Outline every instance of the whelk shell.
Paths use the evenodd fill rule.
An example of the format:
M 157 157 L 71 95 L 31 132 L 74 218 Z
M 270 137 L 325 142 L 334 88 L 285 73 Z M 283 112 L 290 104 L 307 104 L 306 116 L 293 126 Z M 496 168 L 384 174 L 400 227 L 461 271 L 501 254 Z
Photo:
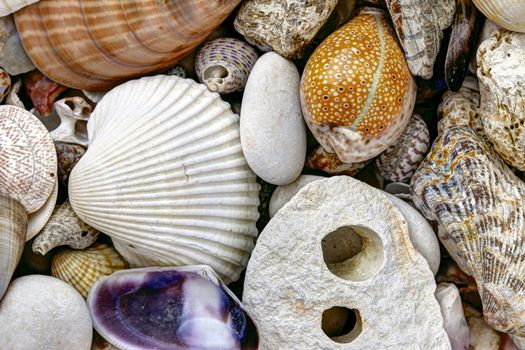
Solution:
M 525 3 L 521 0 L 473 0 L 474 3 L 479 10 L 489 19 L 493 22 L 502 27 L 509 30 L 519 32 L 525 32 Z
M 127 263 L 122 258 L 115 249 L 105 244 L 99 243 L 95 243 L 94 245 L 84 250 L 65 249 L 56 253 L 53 257 L 51 263 L 51 275 L 60 279 L 71 285 L 81 293 L 86 298 L 93 283 L 103 276 L 108 276 L 114 272 L 128 267 Z
M 188 265 L 198 263 L 209 265 L 228 282 L 237 279 L 248 261 L 257 233 L 255 223 L 259 216 L 257 211 L 259 187 L 254 174 L 249 168 L 244 157 L 239 141 L 239 117 L 231 112 L 229 105 L 221 100 L 218 94 L 210 92 L 204 85 L 174 76 L 158 75 L 128 82 L 112 90 L 99 102 L 88 123 L 90 148 L 73 169 L 69 181 L 69 199 L 74 210 L 83 221 L 123 243 L 137 247 L 151 261 L 164 265 Z
M 189 0 L 185 1 L 163 0 L 92 1 L 88 0 L 47 0 L 27 7 L 15 14 L 15 21 L 23 44 L 32 61 L 38 69 L 53 80 L 69 87 L 90 90 L 102 90 L 112 87 L 129 78 L 172 66 L 205 39 L 233 10 L 241 0 Z

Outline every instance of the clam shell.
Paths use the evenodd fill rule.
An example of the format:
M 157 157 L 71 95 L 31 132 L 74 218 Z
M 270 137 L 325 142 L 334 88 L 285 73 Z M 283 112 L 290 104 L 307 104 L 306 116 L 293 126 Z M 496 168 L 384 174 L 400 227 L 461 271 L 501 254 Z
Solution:
M 509 30 L 519 32 L 525 32 L 525 3 L 521 0 L 473 0 L 474 3 L 479 10 L 489 19 L 493 22 L 502 27 Z
M 392 18 L 393 23 L 404 51 L 409 68 L 413 75 L 429 79 L 433 76 L 433 67 L 440 49 L 441 41 L 443 37 L 443 31 L 451 25 L 454 19 L 454 15 L 456 10 L 456 0 L 386 0 L 387 5 Z
M 164 265 L 186 265 L 198 263 L 208 264 L 227 281 L 235 280 L 246 265 L 257 235 L 255 223 L 259 215 L 257 211 L 259 186 L 242 153 L 239 137 L 239 117 L 231 112 L 229 105 L 221 100 L 218 94 L 210 93 L 204 85 L 174 76 L 158 75 L 128 82 L 110 91 L 97 106 L 88 123 L 90 145 L 86 153 L 72 170 L 69 182 L 69 199 L 74 210 L 83 221 L 116 239 L 136 247 L 151 261 Z
M 44 204 L 51 194 L 55 185 L 55 179 L 57 175 L 57 159 L 53 142 L 46 128 L 34 115 L 18 107 L 5 105 L 0 107 L 0 193 L 8 194 L 22 203 L 29 214 L 35 212 Z
M 37 235 L 43 228 L 46 224 L 50 218 L 54 210 L 58 196 L 59 185 L 58 182 L 58 176 L 55 181 L 55 185 L 52 193 L 44 204 L 40 209 L 35 212 L 28 215 L 28 223 L 26 241 L 28 241 Z
M 86 298 L 91 287 L 100 277 L 109 275 L 116 271 L 127 268 L 127 264 L 113 247 L 100 243 L 95 243 L 94 245 L 84 250 L 65 249 L 55 254 L 52 259 L 51 264 L 51 275 L 60 279 L 71 285 L 81 293 Z
M 443 132 L 434 142 L 432 150 L 414 175 L 411 183 L 414 203 L 429 220 L 436 220 L 442 227 L 438 233 L 439 238 L 453 259 L 457 262 L 461 269 L 475 278 L 482 301 L 485 319 L 495 329 L 520 337 L 525 336 L 525 280 L 524 276 L 525 232 L 523 228 L 525 224 L 525 183 L 518 179 L 497 155 L 489 144 L 478 136 L 473 130 L 466 127 L 451 127 Z
M 21 40 L 29 56 L 38 69 L 53 80 L 65 86 L 89 90 L 102 90 L 112 87 L 129 78 L 172 66 L 200 43 L 225 19 L 241 0 L 207 0 L 169 1 L 149 0 L 104 1 L 76 0 L 47 0 L 27 7 L 15 14 L 15 19 Z
M 0 300 L 1 300 L 9 284 L 11 278 L 22 255 L 26 236 L 27 218 L 27 214 L 24 207 L 15 199 L 0 194 Z
M 39 1 L 40 0 L 0 0 L 0 17 L 6 16 L 15 12 L 26 6 L 30 5 Z
M 212 92 L 216 92 L 224 94 L 242 90 L 245 86 L 249 75 L 258 58 L 256 51 L 248 44 L 240 40 L 233 38 L 219 38 L 209 42 L 200 49 L 195 58 L 195 65 L 197 76 L 200 82 L 204 83 Z

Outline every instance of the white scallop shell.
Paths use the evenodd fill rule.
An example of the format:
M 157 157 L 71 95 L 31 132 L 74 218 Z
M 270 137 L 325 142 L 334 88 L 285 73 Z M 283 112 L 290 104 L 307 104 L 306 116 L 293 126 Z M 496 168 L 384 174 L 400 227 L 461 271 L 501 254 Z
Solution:
M 56 203 L 58 196 L 58 190 L 59 186 L 58 181 L 58 177 L 56 177 L 55 184 L 52 194 L 50 196 L 41 208 L 35 212 L 28 215 L 28 224 L 26 237 L 26 241 L 28 241 L 37 235 L 43 228 L 46 224 L 50 218 L 55 208 Z
M 15 12 L 26 6 L 30 5 L 39 1 L 40 0 L 0 0 L 0 17 L 6 16 Z
M 174 76 L 158 75 L 128 82 L 112 90 L 99 102 L 88 123 L 90 145 L 86 153 L 72 171 L 69 182 L 69 199 L 74 210 L 83 221 L 118 240 L 138 248 L 148 262 L 164 265 L 208 264 L 228 282 L 236 279 L 246 265 L 257 235 L 255 223 L 259 216 L 257 209 L 259 186 L 243 155 L 239 138 L 239 117 L 231 112 L 229 105 L 221 100 L 218 94 L 209 92 L 205 85 Z

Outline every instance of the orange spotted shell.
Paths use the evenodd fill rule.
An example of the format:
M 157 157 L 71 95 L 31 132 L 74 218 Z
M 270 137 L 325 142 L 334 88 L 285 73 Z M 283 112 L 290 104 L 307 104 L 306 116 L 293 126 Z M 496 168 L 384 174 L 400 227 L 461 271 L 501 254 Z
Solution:
M 346 163 L 361 162 L 375 157 L 395 142 L 408 124 L 415 104 L 416 86 L 408 67 L 401 49 L 398 45 L 383 12 L 377 9 L 367 8 L 343 27 L 332 34 L 315 50 L 306 65 L 301 82 L 301 101 L 305 120 L 318 141 L 327 152 L 336 153 L 339 159 Z

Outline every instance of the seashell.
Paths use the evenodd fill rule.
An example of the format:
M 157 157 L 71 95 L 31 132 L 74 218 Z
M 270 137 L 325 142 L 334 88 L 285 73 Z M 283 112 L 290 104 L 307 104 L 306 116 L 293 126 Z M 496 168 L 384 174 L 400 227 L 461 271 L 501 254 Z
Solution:
M 514 167 L 522 171 L 525 171 L 525 88 L 523 84 L 523 77 L 525 73 L 525 34 L 505 31 L 493 32 L 492 36 L 481 44 L 477 54 L 479 68 L 478 75 L 481 97 L 480 112 L 482 124 L 486 135 L 501 158 Z
M 40 0 L 0 0 L 0 17 L 6 16 L 16 12 L 17 11 L 26 6 L 30 5 L 39 1 Z
M 405 53 L 407 63 L 413 75 L 421 77 L 425 79 L 430 79 L 433 75 L 434 64 L 440 50 L 440 46 L 443 35 L 443 31 L 453 23 L 456 10 L 456 0 L 442 0 L 436 1 L 422 0 L 385 0 L 400 41 Z
M 439 306 L 434 296 L 435 284 L 432 273 L 426 261 L 411 245 L 407 225 L 402 215 L 382 192 L 348 176 L 340 176 L 313 182 L 307 185 L 273 217 L 259 237 L 246 271 L 243 298 L 244 305 L 258 325 L 261 342 L 260 349 L 450 349 Z M 322 328 L 322 323 L 335 323 L 343 317 L 324 315 L 336 305 L 346 311 L 349 326 L 337 335 Z M 400 315 L 402 322 L 390 315 Z
M 151 255 L 148 251 L 144 249 L 140 246 L 138 246 L 113 238 L 112 240 L 114 247 L 118 252 L 129 264 L 133 268 L 149 266 L 156 266 L 161 265 L 166 266 L 170 264 L 170 260 L 165 258 L 165 261 L 161 261 L 159 257 L 149 257 L 148 254 Z
M 114 272 L 128 267 L 128 264 L 122 258 L 115 249 L 105 244 L 100 243 L 96 243 L 85 250 L 79 250 L 65 249 L 56 253 L 52 258 L 51 267 L 51 275 L 60 279 L 68 283 L 81 293 L 84 298 L 86 298 L 91 287 L 100 277 L 110 275 Z
M 55 180 L 55 185 L 53 191 L 44 204 L 41 208 L 34 212 L 28 215 L 28 223 L 27 230 L 26 241 L 28 241 L 37 235 L 43 228 L 49 220 L 54 210 L 58 196 L 59 187 L 58 182 L 58 175 Z
M 87 97 L 87 99 L 95 103 L 98 103 L 104 97 L 107 92 L 108 91 L 96 91 L 82 90 L 83 94 Z
M 521 0 L 473 0 L 475 5 L 489 20 L 506 29 L 517 32 L 525 32 L 525 6 Z
M 410 185 L 406 184 L 407 183 L 393 182 L 395 183 L 390 183 L 385 186 L 384 191 L 398 198 L 411 201 L 410 189 Z
M 18 107 L 22 109 L 26 109 L 23 103 L 18 96 L 18 94 L 22 85 L 22 81 L 21 80 L 17 80 L 12 86 L 6 98 L 5 103 L 7 105 L 12 105 Z
M 0 193 L 4 193 L 21 202 L 29 214 L 37 211 L 46 201 L 52 193 L 55 183 L 57 162 L 53 142 L 46 128 L 34 115 L 22 109 L 12 106 L 0 106 Z
M 243 3 L 236 16 L 234 23 L 235 29 L 244 36 L 247 41 L 265 51 L 273 51 L 286 58 L 301 58 L 306 48 L 315 37 L 317 33 L 326 22 L 337 4 L 338 0 L 311 0 L 306 2 L 302 0 L 274 0 L 270 2 L 263 0 L 248 0 Z
M 23 83 L 26 91 L 36 109 L 41 116 L 45 117 L 51 114 L 53 105 L 54 102 L 59 95 L 67 89 L 67 88 L 51 80 L 38 71 L 36 70 L 25 75 L 23 79 Z
M 474 52 L 478 53 L 477 52 L 481 43 L 490 37 L 494 31 L 498 31 L 502 28 L 500 27 L 489 20 L 489 19 L 485 18 L 485 20 L 481 29 L 476 46 Z M 477 64 L 477 55 L 473 53 L 469 67 L 470 72 L 475 75 L 477 74 L 478 65 Z
M 332 12 L 329 18 L 317 34 L 312 44 L 318 44 L 328 36 L 335 31 L 345 24 L 351 19 L 358 4 L 355 0 L 340 0 Z
M 99 235 L 99 231 L 88 225 L 78 218 L 68 200 L 62 204 L 56 207 L 50 218 L 33 243 L 33 252 L 44 255 L 52 249 L 59 246 L 66 245 L 75 249 L 83 249 L 88 247 L 95 242 Z
M 226 94 L 241 90 L 245 87 L 249 75 L 258 58 L 256 51 L 248 44 L 240 40 L 233 38 L 219 38 L 205 44 L 198 52 L 195 59 L 195 68 L 199 81 L 204 84 L 213 92 L 217 92 L 221 94 Z
M 0 194 L 0 301 L 8 287 L 9 283 L 22 255 L 26 236 L 27 222 L 27 214 L 24 207 L 16 200 L 7 196 Z
M 177 76 L 181 78 L 186 78 L 190 75 L 189 74 L 188 70 L 181 65 L 175 65 L 164 72 L 163 74 L 168 75 L 173 75 Z
M 242 0 L 174 1 L 143 0 L 113 1 L 63 0 L 46 0 L 25 8 L 14 15 L 20 37 L 28 54 L 37 68 L 51 79 L 69 87 L 88 90 L 106 90 L 130 78 L 170 67 L 200 44 L 233 10 Z M 64 21 L 63 13 L 68 13 L 68 21 Z M 100 28 L 110 28 L 113 30 L 100 30 Z
M 27 55 L 18 35 L 13 16 L 0 16 L 0 66 L 11 75 L 17 75 L 28 72 L 35 69 L 35 67 Z M 2 5 L 2 1 L 0 0 L 0 9 Z
M 134 349 L 138 350 L 157 349 L 161 350 L 174 349 L 212 349 L 216 350 L 227 349 L 257 349 L 259 340 L 256 327 L 240 302 L 219 278 L 210 267 L 202 265 L 180 267 L 132 269 L 119 271 L 96 282 L 91 289 L 87 300 L 95 328 L 99 334 L 119 349 Z
M 391 182 L 402 182 L 409 181 L 413 174 L 420 164 L 429 148 L 430 140 L 428 127 L 424 121 L 418 114 L 414 114 L 411 119 L 407 127 L 397 141 L 380 155 L 375 162 L 377 168 L 382 177 Z
M 391 145 L 401 134 L 408 123 L 414 107 L 416 95 L 416 86 L 394 36 L 390 34 L 388 22 L 383 11 L 372 8 L 365 8 L 360 14 L 343 27 L 331 35 L 317 48 L 308 61 L 303 74 L 301 84 L 301 98 L 304 118 L 316 139 L 327 152 L 336 154 L 341 161 L 347 163 L 357 163 L 373 158 Z
M 445 65 L 445 75 L 448 87 L 452 91 L 457 91 L 461 88 L 463 81 L 467 75 L 470 59 L 475 51 L 480 25 L 483 21 L 483 17 L 473 4 L 471 0 L 458 0 L 456 6 L 456 12 L 449 43 Z
M 112 345 L 106 340 L 103 338 L 95 331 L 94 333 L 92 347 L 91 345 L 91 350 L 121 350 L 116 347 Z
M 0 349 L 23 350 L 35 349 L 58 350 L 72 349 L 79 350 L 90 350 L 92 338 L 92 323 L 88 309 L 82 296 L 72 287 L 60 280 L 49 276 L 39 275 L 31 275 L 17 278 L 11 284 L 0 305 Z
M 259 187 L 252 171 L 248 167 L 240 146 L 239 133 L 239 118 L 230 111 L 229 105 L 201 84 L 174 76 L 159 75 L 128 82 L 110 91 L 97 106 L 88 123 L 90 147 L 74 168 L 69 178 L 69 199 L 74 210 L 82 220 L 117 240 L 133 245 L 158 265 L 186 265 L 196 263 L 207 263 L 228 282 L 237 279 L 248 261 L 257 233 L 255 223 L 259 215 L 257 211 Z
M 459 290 L 453 283 L 440 283 L 436 289 L 435 295 L 440 305 L 441 311 L 444 321 L 444 326 L 451 344 L 452 350 L 469 350 L 470 338 L 470 331 L 464 316 Z
M 335 153 L 329 153 L 324 150 L 321 145 L 315 149 L 315 150 L 311 152 L 307 159 L 306 163 L 306 167 L 310 169 L 316 169 L 321 170 L 329 174 L 334 175 L 345 175 L 354 176 L 366 166 L 371 161 L 366 161 L 355 163 L 345 163 L 341 162 Z
M 4 70 L 0 68 L 0 101 L 3 101 L 4 99 L 9 93 L 11 86 L 11 80 L 9 74 Z
M 73 168 L 80 159 L 86 152 L 86 148 L 78 144 L 71 144 L 60 142 L 55 142 L 55 146 L 57 154 L 58 164 L 58 178 L 63 186 L 67 186 L 68 182 L 69 176 Z
M 55 102 L 53 105 L 61 121 L 60 125 L 49 133 L 55 142 L 61 142 L 78 144 L 86 148 L 89 144 L 86 125 L 92 110 L 90 105 L 81 97 L 77 96 L 73 97 L 68 97 Z
M 523 264 L 521 257 L 523 249 L 524 235 L 522 227 L 525 219 L 525 184 L 519 180 L 496 154 L 487 142 L 483 141 L 473 130 L 465 127 L 452 127 L 439 136 L 434 143 L 431 151 L 412 178 L 413 201 L 428 220 L 436 220 L 443 229 L 438 232 L 438 236 L 450 255 L 458 264 L 463 271 L 475 278 L 483 305 L 485 320 L 495 329 L 520 337 L 525 335 L 524 291 L 525 287 L 522 274 Z

